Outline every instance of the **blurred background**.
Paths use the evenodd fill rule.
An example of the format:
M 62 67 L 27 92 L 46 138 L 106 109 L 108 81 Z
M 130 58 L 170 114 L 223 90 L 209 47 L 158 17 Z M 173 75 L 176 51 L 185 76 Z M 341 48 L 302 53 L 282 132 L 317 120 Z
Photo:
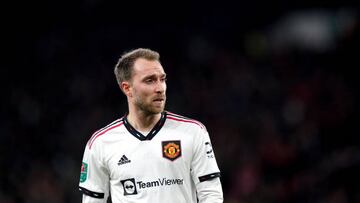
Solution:
M 210 134 L 221 171 L 225 203 L 311 202 L 318 203 L 347 203 L 360 202 L 360 143 L 358 126 L 359 104 L 358 80 L 359 56 L 359 10 L 351 4 L 333 2 L 319 3 L 302 3 L 282 1 L 264 2 L 258 0 L 234 3 L 215 1 L 155 3 L 125 2 L 110 0 L 88 0 L 64 1 L 9 2 L 1 8 L 2 33 L 1 42 L 3 51 L 0 70 L 2 96 L 0 121 L 0 203 L 73 203 L 81 201 L 78 184 L 82 156 L 85 144 L 93 132 L 123 115 L 127 111 L 126 99 L 118 88 L 113 72 L 113 68 L 122 52 L 139 47 L 147 47 L 160 52 L 162 63 L 168 75 L 168 97 L 167 110 L 199 120 L 206 125 Z

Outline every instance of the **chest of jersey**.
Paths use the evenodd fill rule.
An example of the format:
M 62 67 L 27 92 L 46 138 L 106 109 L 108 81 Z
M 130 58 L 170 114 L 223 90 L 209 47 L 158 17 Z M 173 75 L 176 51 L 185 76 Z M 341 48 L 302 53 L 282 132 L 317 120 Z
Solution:
M 172 184 L 179 185 L 184 184 L 184 177 L 186 182 L 186 180 L 190 179 L 191 162 L 192 160 L 193 140 L 191 136 L 183 132 L 179 131 L 162 129 L 155 137 L 150 140 L 141 141 L 132 135 L 125 132 L 117 137 L 118 139 L 112 141 L 107 146 L 104 152 L 106 153 L 104 157 L 107 157 L 106 163 L 108 168 L 112 185 L 124 184 L 123 180 L 133 180 L 134 184 L 137 184 L 137 187 L 150 187 L 159 185 Z
M 113 202 L 175 202 L 188 203 L 196 202 L 196 185 L 210 174 L 218 173 L 219 170 L 213 157 L 210 157 L 212 151 L 209 138 L 206 130 L 201 123 L 191 120 L 164 113 L 159 121 L 149 133 L 146 137 L 141 133 L 137 131 L 130 125 L 125 117 L 118 121 L 107 126 L 94 135 L 89 143 L 89 148 L 85 149 L 84 162 L 89 161 L 90 168 L 88 174 L 88 182 L 79 184 L 83 187 L 93 191 L 110 191 Z

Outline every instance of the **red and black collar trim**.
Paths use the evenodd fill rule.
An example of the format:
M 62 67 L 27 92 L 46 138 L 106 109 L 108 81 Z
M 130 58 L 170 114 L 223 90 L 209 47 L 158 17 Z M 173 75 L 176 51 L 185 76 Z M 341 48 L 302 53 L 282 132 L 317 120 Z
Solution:
M 128 121 L 127 119 L 127 115 L 124 116 L 122 120 L 123 120 L 124 124 L 124 125 L 131 134 L 138 139 L 142 141 L 149 140 L 151 140 L 160 130 L 164 124 L 166 119 L 166 112 L 163 112 L 162 111 L 160 120 L 156 123 L 152 130 L 149 132 L 147 136 L 145 136 L 134 128 Z

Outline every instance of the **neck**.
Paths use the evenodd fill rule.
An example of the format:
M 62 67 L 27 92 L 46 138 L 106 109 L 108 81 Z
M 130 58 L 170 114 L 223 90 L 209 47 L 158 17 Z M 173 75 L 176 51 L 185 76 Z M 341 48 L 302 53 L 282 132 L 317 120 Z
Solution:
M 137 130 L 140 131 L 150 131 L 160 119 L 161 117 L 161 113 L 155 114 L 150 114 L 143 112 L 144 111 L 138 112 L 130 111 L 127 117 L 128 122 Z

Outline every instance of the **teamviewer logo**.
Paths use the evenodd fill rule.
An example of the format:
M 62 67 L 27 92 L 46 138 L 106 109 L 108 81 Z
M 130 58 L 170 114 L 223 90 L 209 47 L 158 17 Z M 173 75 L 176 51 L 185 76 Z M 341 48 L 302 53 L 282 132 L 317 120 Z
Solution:
M 135 185 L 135 180 L 134 178 L 130 178 L 132 179 L 121 180 L 122 186 L 123 184 L 124 191 L 124 195 L 133 195 L 137 194 L 136 183 Z

